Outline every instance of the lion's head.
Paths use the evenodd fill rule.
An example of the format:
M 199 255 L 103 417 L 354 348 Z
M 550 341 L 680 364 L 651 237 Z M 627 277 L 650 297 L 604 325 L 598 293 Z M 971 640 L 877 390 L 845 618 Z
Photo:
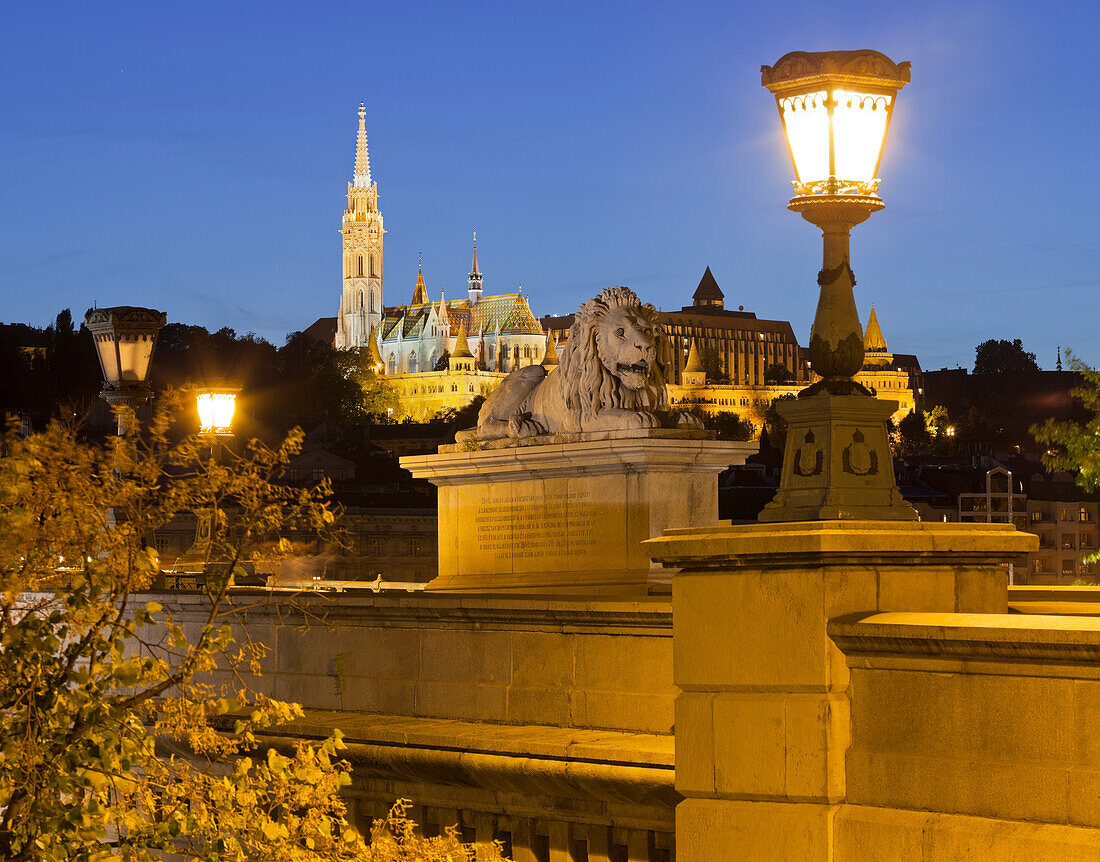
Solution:
M 650 411 L 662 408 L 667 402 L 666 381 L 671 359 L 668 339 L 657 320 L 655 307 L 642 303 L 630 288 L 617 286 L 603 290 L 601 294 L 580 306 L 561 357 L 558 373 L 562 374 L 566 404 L 570 409 L 579 410 L 582 418 L 592 416 L 605 407 Z

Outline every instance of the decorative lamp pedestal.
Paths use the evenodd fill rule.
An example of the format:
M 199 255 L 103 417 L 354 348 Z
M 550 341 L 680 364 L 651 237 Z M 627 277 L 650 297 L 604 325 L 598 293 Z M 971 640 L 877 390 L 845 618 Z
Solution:
M 756 443 L 716 441 L 708 431 L 655 430 L 549 435 L 472 451 L 461 445 L 441 447 L 437 455 L 402 457 L 402 466 L 438 486 L 439 576 L 428 585 L 431 591 L 491 593 L 516 592 L 585 595 L 645 595 L 655 583 L 666 589 L 672 573 L 654 564 L 642 542 L 670 528 L 717 526 L 717 474 L 756 452 Z
M 822 393 L 777 405 L 779 412 L 788 423 L 782 477 L 778 494 L 758 516 L 761 522 L 829 520 L 918 520 L 917 512 L 902 497 L 896 486 L 892 458 L 886 431 L 886 421 L 897 408 L 897 402 L 858 395 L 831 395 Z

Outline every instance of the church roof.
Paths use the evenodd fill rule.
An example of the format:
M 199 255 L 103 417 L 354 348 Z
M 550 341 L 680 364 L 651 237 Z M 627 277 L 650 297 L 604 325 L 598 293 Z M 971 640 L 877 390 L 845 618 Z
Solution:
M 436 304 L 416 304 L 387 308 L 382 328 L 383 340 L 389 340 L 397 337 L 396 327 L 400 320 L 404 319 L 403 338 L 418 336 L 433 308 L 439 311 L 445 302 L 446 317 L 452 333 L 463 327 L 469 332 L 499 333 L 528 333 L 541 334 L 543 330 L 534 316 L 521 293 L 486 296 L 471 308 L 469 298 L 458 300 L 443 300 Z
M 696 302 L 708 300 L 724 300 L 724 295 L 711 272 L 708 265 L 692 297 Z
M 887 343 L 881 330 L 873 304 L 872 305 L 865 330 L 864 339 L 864 346 L 865 352 L 872 353 L 884 353 L 888 352 Z

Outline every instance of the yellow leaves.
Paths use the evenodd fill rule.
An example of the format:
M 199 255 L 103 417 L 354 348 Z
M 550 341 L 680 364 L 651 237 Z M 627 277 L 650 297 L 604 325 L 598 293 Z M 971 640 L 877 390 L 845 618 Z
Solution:
M 163 609 L 163 605 L 155 601 L 151 601 L 145 604 L 145 609 L 148 613 L 153 614 L 161 612 Z
M 264 820 L 261 825 L 261 830 L 265 838 L 271 841 L 285 839 L 289 836 L 289 832 L 285 826 L 277 822 L 269 820 Z

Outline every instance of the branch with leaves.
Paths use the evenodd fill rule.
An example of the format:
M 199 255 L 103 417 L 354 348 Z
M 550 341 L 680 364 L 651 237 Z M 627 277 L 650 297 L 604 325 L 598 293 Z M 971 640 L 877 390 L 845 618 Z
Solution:
M 0 858 L 15 860 L 155 860 L 167 853 L 210 860 L 370 860 L 450 857 L 377 855 L 348 823 L 339 790 L 350 783 L 350 766 L 340 758 L 341 735 L 281 752 L 263 746 L 263 732 L 301 717 L 301 706 L 272 699 L 257 691 L 263 644 L 235 641 L 232 585 L 249 564 L 286 553 L 290 533 L 332 534 L 336 520 L 325 483 L 305 489 L 279 484 L 280 474 L 300 449 L 302 434 L 295 430 L 275 449 L 254 440 L 222 464 L 210 458 L 211 438 L 175 435 L 176 397 L 161 397 L 148 424 L 102 446 L 81 442 L 76 426 L 56 422 L 41 433 L 23 438 L 12 425 L 0 451 Z M 212 511 L 212 535 L 205 570 L 205 620 L 187 631 L 159 603 L 135 599 L 155 585 L 161 566 L 149 538 L 179 511 Z

